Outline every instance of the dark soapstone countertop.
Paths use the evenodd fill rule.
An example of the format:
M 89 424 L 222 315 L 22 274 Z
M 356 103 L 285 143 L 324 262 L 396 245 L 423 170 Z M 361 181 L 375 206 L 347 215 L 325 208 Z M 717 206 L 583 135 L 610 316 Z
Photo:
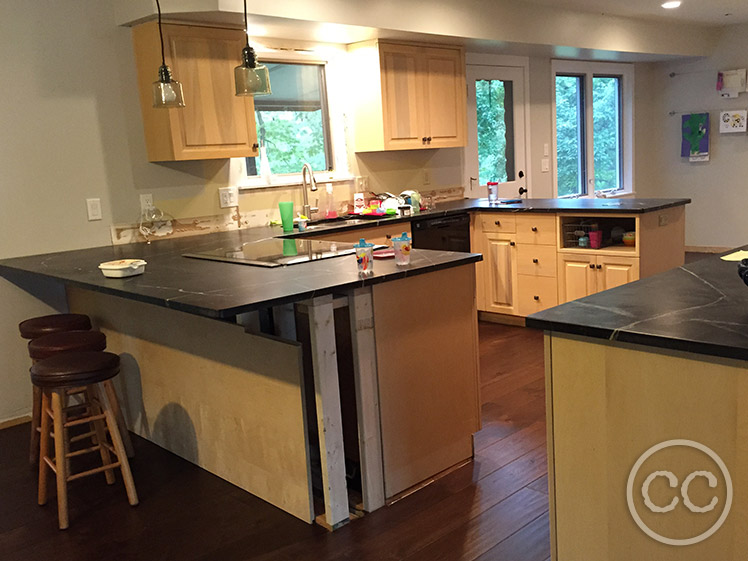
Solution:
M 558 213 L 581 214 L 642 214 L 691 203 L 691 199 L 583 199 L 523 199 L 521 203 L 507 204 L 489 204 L 487 199 L 465 199 L 439 203 L 436 208 L 409 217 L 369 218 L 355 224 L 347 223 L 343 220 L 324 222 L 324 229 L 315 229 L 300 233 L 288 234 L 284 237 L 307 237 L 335 231 L 346 231 L 393 224 L 400 222 L 408 222 L 478 211 L 483 212 L 512 213 Z
M 480 261 L 482 256 L 476 254 L 423 250 L 412 250 L 410 266 L 396 267 L 393 259 L 375 260 L 374 275 L 363 279 L 358 274 L 354 255 L 350 255 L 281 267 L 269 268 L 185 258 L 182 253 L 197 252 L 278 236 L 280 228 L 256 228 L 144 243 L 101 247 L 0 260 L 0 275 L 22 286 L 29 275 L 52 279 L 68 285 L 140 301 L 213 318 L 229 319 L 237 314 L 279 304 L 301 300 L 345 289 L 369 285 Z M 124 258 L 140 258 L 148 261 L 144 274 L 126 278 L 105 278 L 98 268 L 99 263 Z
M 737 263 L 723 261 L 717 256 L 711 256 L 678 268 L 533 314 L 527 318 L 527 326 L 545 330 L 709 355 L 721 357 L 748 360 L 748 288 L 737 275 Z

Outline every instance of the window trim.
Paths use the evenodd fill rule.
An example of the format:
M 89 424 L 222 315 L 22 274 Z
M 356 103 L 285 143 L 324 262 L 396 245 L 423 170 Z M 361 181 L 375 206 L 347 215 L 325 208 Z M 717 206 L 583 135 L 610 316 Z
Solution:
M 330 160 L 333 164 L 333 171 L 315 171 L 315 177 L 318 182 L 339 182 L 350 181 L 354 178 L 349 171 L 344 125 L 344 108 L 340 105 L 336 95 L 330 93 L 334 87 L 332 75 L 338 74 L 337 66 L 341 63 L 335 59 L 343 54 L 330 53 L 313 50 L 271 48 L 258 44 L 254 44 L 259 62 L 298 64 L 323 65 L 323 73 L 325 81 L 324 96 L 328 107 L 323 109 L 323 119 L 327 115 L 329 131 Z M 238 187 L 240 191 L 281 187 L 291 187 L 301 185 L 302 181 L 301 171 L 291 174 L 274 174 L 272 182 L 267 182 L 260 176 L 247 176 L 246 158 L 240 158 L 240 164 Z
M 558 198 L 558 178 L 556 120 L 557 116 L 555 84 L 557 75 L 576 75 L 584 78 L 584 129 L 585 133 L 584 146 L 586 160 L 585 181 L 586 194 L 566 196 L 560 198 L 604 198 L 630 195 L 634 193 L 633 177 L 634 173 L 634 65 L 629 63 L 617 63 L 595 62 L 554 59 L 551 64 L 552 143 L 553 155 L 553 195 Z M 594 131 L 592 90 L 594 77 L 620 77 L 622 86 L 620 92 L 621 114 L 620 128 L 621 142 L 621 160 L 622 188 L 595 192 L 594 185 Z

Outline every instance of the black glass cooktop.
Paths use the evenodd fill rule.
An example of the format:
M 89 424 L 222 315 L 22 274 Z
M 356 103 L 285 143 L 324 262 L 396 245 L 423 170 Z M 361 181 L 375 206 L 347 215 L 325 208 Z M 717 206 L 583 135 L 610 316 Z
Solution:
M 355 253 L 354 244 L 346 243 L 301 239 L 281 239 L 273 238 L 254 242 L 245 243 L 239 246 L 217 248 L 202 252 L 182 254 L 186 257 L 247 265 L 270 267 L 277 267 L 342 256 Z

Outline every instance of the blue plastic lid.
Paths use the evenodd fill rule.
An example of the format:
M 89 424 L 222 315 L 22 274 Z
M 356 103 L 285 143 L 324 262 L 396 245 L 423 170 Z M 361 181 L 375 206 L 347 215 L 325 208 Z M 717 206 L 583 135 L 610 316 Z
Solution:
M 359 242 L 358 244 L 354 244 L 354 247 L 364 248 L 367 247 L 374 247 L 374 243 L 367 243 L 364 238 L 360 238 Z
M 410 242 L 411 238 L 408 236 L 407 232 L 403 232 L 402 235 L 403 236 L 391 238 L 394 240 L 392 241 L 405 242 Z

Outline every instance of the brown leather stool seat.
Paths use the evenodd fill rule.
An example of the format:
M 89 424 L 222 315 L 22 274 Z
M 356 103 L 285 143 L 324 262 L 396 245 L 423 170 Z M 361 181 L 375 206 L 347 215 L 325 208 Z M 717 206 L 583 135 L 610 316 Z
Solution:
M 72 351 L 61 353 L 36 361 L 30 369 L 32 382 L 42 393 L 39 468 L 38 504 L 43 505 L 47 502 L 47 477 L 50 470 L 55 473 L 57 492 L 58 520 L 60 529 L 68 528 L 68 483 L 79 478 L 104 472 L 108 484 L 115 483 L 115 469 L 119 468 L 126 488 L 129 503 L 134 506 L 139 503 L 128 461 L 125 447 L 116 417 L 117 399 L 110 380 L 119 373 L 120 361 L 118 354 L 100 351 Z M 71 459 L 91 452 L 98 452 L 101 458 L 102 466 L 74 473 L 71 470 Z M 76 388 L 84 401 L 77 404 L 67 405 L 69 388 Z M 69 429 L 86 425 L 90 428 L 89 432 L 73 436 Z M 91 437 L 91 445 L 74 450 L 71 445 Z M 54 456 L 50 449 L 54 441 Z
M 30 341 L 28 345 L 29 357 L 35 360 L 39 360 L 47 358 L 58 353 L 78 351 L 104 351 L 106 348 L 106 336 L 101 331 L 67 331 L 65 332 L 53 333 L 39 337 Z
M 21 336 L 26 339 L 33 339 L 51 333 L 78 330 L 91 330 L 91 323 L 89 317 L 83 314 L 55 314 L 53 315 L 43 316 L 29 319 L 24 321 L 19 324 L 19 329 Z
M 97 351 L 73 351 L 54 355 L 37 362 L 30 368 L 32 384 L 44 388 L 62 388 L 84 386 L 93 384 L 107 380 L 117 375 L 119 371 L 120 361 L 119 356 L 113 353 Z

